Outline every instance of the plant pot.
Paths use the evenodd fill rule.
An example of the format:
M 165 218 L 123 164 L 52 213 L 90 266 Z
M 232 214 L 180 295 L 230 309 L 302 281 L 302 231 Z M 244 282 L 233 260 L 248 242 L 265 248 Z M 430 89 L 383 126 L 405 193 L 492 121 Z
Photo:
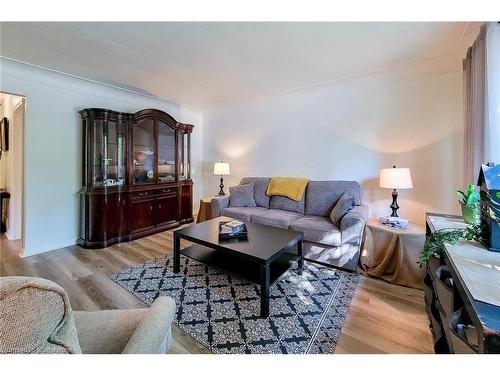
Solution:
M 468 224 L 478 224 L 480 220 L 480 211 L 478 207 L 477 206 L 461 205 L 462 215 L 464 221 Z

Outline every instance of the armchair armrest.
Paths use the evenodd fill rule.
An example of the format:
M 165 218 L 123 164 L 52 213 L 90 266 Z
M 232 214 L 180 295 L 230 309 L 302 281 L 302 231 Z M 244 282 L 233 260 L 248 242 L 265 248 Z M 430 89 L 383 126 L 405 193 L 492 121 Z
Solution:
M 172 336 L 171 327 L 175 312 L 175 303 L 173 299 L 169 297 L 158 297 L 146 311 L 142 320 L 139 324 L 130 338 L 122 353 L 127 354 L 145 354 L 160 353 L 165 354 L 170 347 Z
M 361 242 L 362 243 L 365 226 L 369 215 L 369 209 L 368 205 L 362 205 L 356 206 L 347 213 L 342 219 L 340 223 L 341 239 L 341 245 L 340 247 L 342 262 L 346 267 L 354 271 L 357 267 L 359 259 Z
M 229 205 L 229 195 L 225 196 L 219 196 L 212 198 L 211 203 L 211 210 L 212 218 L 215 218 L 221 216 L 221 212 L 223 208 L 227 208 Z

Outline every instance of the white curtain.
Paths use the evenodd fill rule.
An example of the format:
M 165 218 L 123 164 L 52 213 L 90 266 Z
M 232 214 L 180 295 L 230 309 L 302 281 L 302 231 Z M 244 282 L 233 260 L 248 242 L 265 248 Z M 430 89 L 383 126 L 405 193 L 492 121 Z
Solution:
M 486 73 L 487 111 L 485 153 L 486 161 L 491 161 L 500 163 L 500 23 L 490 23 L 487 28 L 486 37 L 486 63 L 487 69 Z
M 466 57 L 463 62 L 464 94 L 464 184 L 475 183 L 478 177 L 480 165 L 486 162 L 495 162 L 500 163 L 500 23 L 488 23 L 482 26 L 478 36 L 472 46 L 468 49 Z

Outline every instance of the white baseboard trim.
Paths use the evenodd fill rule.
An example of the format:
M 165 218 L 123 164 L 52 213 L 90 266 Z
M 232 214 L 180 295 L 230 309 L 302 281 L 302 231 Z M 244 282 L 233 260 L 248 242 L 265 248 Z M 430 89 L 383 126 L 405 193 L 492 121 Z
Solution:
M 23 249 L 21 257 L 23 258 L 32 256 L 47 252 L 57 250 L 66 247 L 76 245 L 76 239 L 73 241 L 69 241 L 47 246 L 41 248 L 31 249 Z

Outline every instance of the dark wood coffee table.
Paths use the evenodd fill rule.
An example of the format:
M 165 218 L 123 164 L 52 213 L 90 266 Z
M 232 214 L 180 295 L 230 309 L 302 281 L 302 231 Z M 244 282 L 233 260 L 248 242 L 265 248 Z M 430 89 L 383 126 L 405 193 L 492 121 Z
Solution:
M 252 223 L 246 223 L 248 234 L 248 239 L 244 240 L 233 239 L 229 240 L 219 240 L 218 233 L 219 222 L 234 220 L 228 217 L 220 217 L 174 231 L 174 273 L 180 273 L 180 254 L 209 265 L 221 268 L 234 273 L 256 284 L 260 284 L 261 296 L 261 317 L 269 317 L 269 289 L 294 263 L 298 259 L 299 272 L 301 272 L 303 264 L 302 248 L 303 234 L 300 232 Z M 196 243 L 188 247 L 181 249 L 180 244 L 181 238 Z M 297 254 L 290 253 L 290 249 L 297 245 Z

